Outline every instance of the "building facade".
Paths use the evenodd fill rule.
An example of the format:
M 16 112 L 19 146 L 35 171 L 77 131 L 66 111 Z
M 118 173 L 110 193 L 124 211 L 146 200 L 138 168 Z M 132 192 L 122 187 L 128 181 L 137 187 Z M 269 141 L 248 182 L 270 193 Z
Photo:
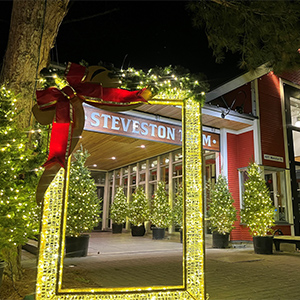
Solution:
M 300 77 L 298 73 L 276 75 L 263 66 L 253 73 L 247 73 L 209 92 L 202 110 L 203 130 L 203 173 L 204 183 L 209 182 L 213 185 L 220 173 L 227 177 L 230 190 L 234 199 L 234 204 L 239 212 L 243 204 L 243 184 L 247 177 L 246 168 L 250 162 L 256 162 L 260 167 L 270 192 L 270 196 L 275 207 L 275 229 L 280 228 L 284 234 L 300 235 L 300 110 Z M 164 181 L 168 190 L 170 205 L 183 177 L 181 138 L 181 107 L 162 107 L 145 105 L 132 111 L 120 113 L 102 111 L 85 105 L 86 123 L 82 143 L 92 153 L 88 164 L 98 187 L 99 197 L 103 197 L 103 207 L 102 220 L 97 229 L 106 230 L 110 228 L 109 208 L 113 200 L 117 187 L 122 186 L 129 201 L 136 187 L 142 185 L 149 200 L 154 194 L 158 181 Z M 253 239 L 239 217 L 231 234 L 231 240 L 242 241 Z M 85 140 L 91 141 L 85 145 Z M 209 204 L 205 204 L 205 211 Z

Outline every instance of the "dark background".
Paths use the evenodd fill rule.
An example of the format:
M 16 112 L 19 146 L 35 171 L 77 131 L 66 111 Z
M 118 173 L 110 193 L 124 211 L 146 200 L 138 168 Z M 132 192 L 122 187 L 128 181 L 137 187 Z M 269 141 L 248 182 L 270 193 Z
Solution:
M 91 65 L 98 64 L 113 65 L 118 68 L 124 68 L 133 67 L 137 69 L 147 69 L 157 66 L 163 67 L 179 65 L 188 69 L 193 73 L 203 73 L 207 76 L 209 84 L 214 87 L 242 73 L 238 68 L 238 56 L 228 53 L 225 60 L 222 64 L 216 64 L 212 52 L 208 47 L 207 40 L 203 29 L 193 28 L 191 13 L 186 9 L 187 1 L 71 1 L 69 11 L 61 25 L 58 34 L 55 47 L 51 51 L 51 60 L 57 63 L 63 64 L 69 61 L 77 63 L 83 59 Z M 8 37 L 12 1 L 1 1 L 0 33 L 1 39 L 0 54 L 3 58 Z M 96 13 L 101 15 L 92 18 Z

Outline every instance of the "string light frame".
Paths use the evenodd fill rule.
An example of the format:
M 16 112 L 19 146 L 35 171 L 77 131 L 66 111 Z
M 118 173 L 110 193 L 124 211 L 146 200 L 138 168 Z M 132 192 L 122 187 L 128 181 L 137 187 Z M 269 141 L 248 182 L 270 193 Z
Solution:
M 149 104 L 170 105 L 182 105 L 183 133 L 183 164 L 184 216 L 183 247 L 183 284 L 179 286 L 160 286 L 115 288 L 84 288 L 62 289 L 62 283 L 63 261 L 68 189 L 68 171 L 61 170 L 49 187 L 45 195 L 41 229 L 36 291 L 36 300 L 52 299 L 57 300 L 65 300 L 69 299 L 76 300 L 98 300 L 102 299 L 137 300 L 146 299 L 157 300 L 206 299 L 204 280 L 204 225 L 202 179 L 202 160 L 201 156 L 202 142 L 201 113 L 200 103 L 192 99 L 184 101 L 178 100 L 167 101 L 151 100 Z

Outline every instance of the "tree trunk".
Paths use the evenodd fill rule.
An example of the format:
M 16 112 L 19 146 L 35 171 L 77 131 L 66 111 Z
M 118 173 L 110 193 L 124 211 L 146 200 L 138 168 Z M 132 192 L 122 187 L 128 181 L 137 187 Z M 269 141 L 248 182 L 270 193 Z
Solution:
M 49 55 L 50 49 L 54 46 L 59 26 L 67 12 L 67 7 L 69 0 L 15 0 L 13 4 L 10 28 L 9 37 L 6 53 L 4 58 L 0 81 L 1 83 L 5 83 L 14 93 L 20 95 L 17 106 L 22 112 L 18 121 L 21 128 L 28 127 L 32 121 L 32 115 L 31 110 L 35 100 L 35 92 L 37 85 L 37 79 L 40 71 L 47 66 L 49 59 Z
M 5 84 L 7 88 L 11 89 L 19 98 L 17 102 L 17 108 L 22 110 L 17 121 L 20 128 L 25 128 L 31 125 L 32 119 L 32 115 L 31 111 L 35 100 L 35 91 L 37 87 L 37 79 L 40 71 L 48 65 L 50 49 L 54 46 L 59 27 L 63 19 L 67 12 L 67 7 L 69 0 L 14 0 L 13 4 L 10 28 L 9 38 L 0 78 L 0 83 Z M 21 248 L 18 246 L 8 254 L 9 268 L 13 278 L 19 279 L 21 275 Z

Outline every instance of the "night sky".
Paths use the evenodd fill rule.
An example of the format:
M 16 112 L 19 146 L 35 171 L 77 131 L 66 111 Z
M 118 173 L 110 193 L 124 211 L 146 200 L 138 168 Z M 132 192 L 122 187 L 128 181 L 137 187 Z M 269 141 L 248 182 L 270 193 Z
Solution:
M 193 73 L 204 73 L 212 87 L 217 85 L 241 73 L 238 67 L 238 56 L 228 53 L 223 64 L 216 64 L 212 52 L 208 47 L 206 38 L 202 29 L 193 28 L 190 14 L 186 7 L 187 1 L 70 1 L 70 9 L 59 30 L 55 47 L 51 52 L 51 60 L 61 64 L 69 61 L 77 63 L 83 59 L 91 65 L 102 62 L 107 65 L 112 64 L 118 68 L 124 68 L 133 67 L 137 69 L 147 69 L 157 66 L 179 65 L 188 69 Z M 0 25 L 1 43 L 1 56 L 3 56 L 8 35 L 11 6 L 11 1 L 0 1 L 1 12 Z M 89 19 L 77 21 L 81 19 L 106 12 L 108 13 Z

